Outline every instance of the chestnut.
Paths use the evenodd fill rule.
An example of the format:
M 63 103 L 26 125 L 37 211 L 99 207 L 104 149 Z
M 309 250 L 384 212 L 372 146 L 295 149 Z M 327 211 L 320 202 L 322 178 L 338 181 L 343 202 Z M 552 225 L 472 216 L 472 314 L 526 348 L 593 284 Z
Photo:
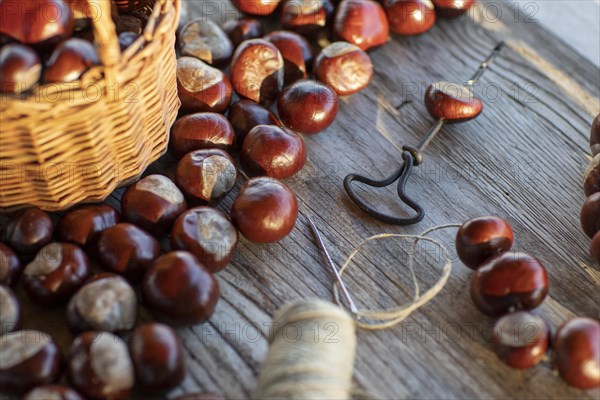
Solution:
M 39 386 L 26 393 L 22 400 L 85 400 L 82 396 L 72 388 L 66 386 L 55 384 L 50 384 L 48 385 Z
M 485 262 L 494 257 L 510 249 L 513 243 L 514 237 L 512 229 L 508 222 L 500 218 L 491 216 L 489 217 L 481 217 L 470 220 L 463 224 L 458 231 L 456 238 L 456 247 L 457 253 L 461 261 L 468 267 L 475 270 Z
M 600 232 L 598 232 L 594 237 L 591 243 L 590 249 L 590 253 L 594 261 L 600 266 Z
M 67 307 L 67 322 L 71 331 L 80 332 L 87 330 L 96 330 L 112 332 L 127 331 L 134 327 L 137 309 L 137 299 L 134 291 L 127 281 L 118 275 L 110 273 L 103 273 L 93 277 L 72 297 Z
M 15 286 L 20 275 L 22 270 L 22 266 L 21 262 L 16 254 L 10 247 L 3 243 L 0 243 L 0 284 L 4 284 L 8 286 Z
M 54 46 L 57 42 L 70 36 L 74 27 L 74 20 L 71 10 L 63 0 L 2 0 L 0 4 L 0 34 L 8 36 L 22 43 L 32 45 L 37 48 L 44 51 Z
M 39 251 L 34 260 L 25 267 L 22 278 L 25 291 L 34 303 L 44 306 L 55 306 L 65 304 L 76 291 L 91 277 L 92 273 L 88 257 L 79 247 L 68 243 L 52 243 L 47 245 Z
M 244 17 L 238 20 L 229 20 L 223 25 L 223 29 L 228 36 L 234 47 L 239 46 L 243 41 L 262 37 L 264 34 L 264 28 L 261 22 L 257 19 Z
M 228 118 L 232 125 L 236 136 L 236 143 L 238 147 L 241 147 L 249 131 L 259 125 L 278 125 L 279 122 L 276 116 L 264 107 L 250 100 L 242 100 L 230 106 Z
M 24 330 L 8 333 L 0 336 L 0 392 L 21 394 L 37 386 L 54 382 L 59 378 L 61 357 L 59 349 L 52 338 L 46 333 L 33 330 Z
M 473 275 L 471 283 L 471 297 L 475 305 L 480 311 L 489 316 L 499 316 L 517 310 L 530 310 L 541 304 L 548 292 L 548 279 L 546 269 L 536 258 L 524 253 L 504 253 L 499 256 L 490 260 L 479 267 Z
M 40 59 L 37 53 L 29 47 L 18 43 L 14 43 L 3 46 L 0 50 L 0 93 L 13 93 L 17 94 L 28 91 L 40 81 L 42 67 Z
M 267 105 L 273 102 L 283 86 L 284 80 L 284 62 L 281 54 L 276 46 L 270 42 L 263 39 L 253 39 L 242 42 L 234 53 L 231 65 L 231 80 L 234 90 L 241 96 L 247 98 L 263 105 Z
M 258 243 L 271 243 L 279 241 L 288 235 L 294 228 L 298 213 L 298 203 L 295 195 L 287 185 L 275 179 L 261 177 L 248 180 L 242 188 L 233 204 L 231 212 L 232 220 L 239 230 L 248 240 Z
M 59 44 L 52 54 L 49 60 L 44 73 L 44 83 L 50 83 L 71 82 L 77 80 L 91 67 L 100 63 L 99 57 L 93 44 L 82 39 L 76 38 L 71 38 Z
M 309 43 L 301 36 L 293 32 L 283 31 L 274 31 L 264 37 L 264 38 L 275 45 L 279 49 L 284 61 L 284 86 L 291 84 L 298 80 L 307 78 L 307 71 L 312 63 L 312 50 Z
M 30 207 L 17 212 L 12 215 L 0 231 L 3 242 L 20 255 L 28 257 L 33 256 L 44 246 L 50 242 L 53 234 L 53 224 L 48 214 L 35 207 Z
M 123 32 L 119 34 L 118 38 L 119 46 L 122 53 L 124 51 L 128 48 L 135 43 L 136 40 L 142 36 L 133 32 Z M 139 48 L 143 48 L 143 45 L 142 47 Z
M 94 204 L 81 206 L 70 211 L 61 217 L 57 225 L 56 232 L 57 238 L 63 242 L 69 242 L 84 247 L 91 245 L 95 242 L 99 234 L 106 229 L 115 225 L 120 221 L 120 214 L 112 207 L 106 204 Z
M 146 391 L 163 391 L 171 389 L 179 385 L 185 377 L 185 370 L 183 350 L 176 332 L 168 326 L 158 323 L 149 323 L 136 328 L 129 339 L 129 349 L 135 372 L 136 384 Z
M 224 398 L 218 395 L 211 393 L 193 393 L 195 394 L 190 394 L 181 396 L 176 398 L 175 400 L 224 400 Z
M 212 21 L 203 18 L 190 21 L 181 31 L 179 35 L 179 40 L 181 48 L 181 54 L 184 56 L 189 56 L 197 58 L 208 64 L 215 66 L 223 66 L 230 61 L 234 48 L 229 38 L 219 25 Z
M 182 57 L 177 60 L 177 80 L 178 94 L 182 104 L 182 113 L 201 112 L 224 112 L 230 104 L 233 90 L 230 82 L 223 72 L 206 64 L 197 58 L 191 57 Z
M 455 0 L 432 0 L 435 7 L 437 13 L 441 16 L 447 18 L 455 18 L 460 16 L 467 12 L 476 2 L 476 0 L 463 0 L 459 1 Z
M 275 10 L 279 4 L 280 0 L 232 0 L 232 4 L 241 12 L 245 14 L 252 15 L 258 15 L 263 16 L 272 14 Z
M 584 192 L 586 196 L 590 196 L 595 193 L 600 192 L 600 154 L 597 154 L 592 160 L 589 165 L 585 173 L 584 178 Z
M 590 137 L 590 147 L 592 151 L 592 155 L 594 156 L 600 153 L 600 114 L 598 114 L 594 120 L 592 125 Z
M 599 230 L 600 232 L 600 192 L 597 192 L 588 197 L 585 202 L 582 208 L 580 216 L 581 225 L 585 233 L 592 239 Z
M 589 318 L 578 317 L 570 320 L 563 324 L 557 331 L 553 345 L 554 351 L 554 363 L 557 368 L 560 375 L 569 385 L 582 389 L 590 389 L 600 386 L 600 321 Z
M 482 112 L 483 106 L 483 102 L 477 97 L 473 93 L 469 87 L 449 82 L 436 82 L 428 87 L 425 94 L 424 102 L 429 113 L 436 119 L 442 119 L 447 123 L 459 123 L 468 121 L 476 117 Z
M 132 224 L 128 223 L 120 223 L 107 229 L 101 233 L 98 239 L 97 248 L 98 257 L 104 267 L 110 271 L 120 274 L 130 281 L 134 283 L 140 282 L 144 274 L 160 253 L 160 246 L 157 240 L 147 232 Z
M 142 297 L 145 304 L 153 316 L 160 321 L 175 326 L 182 326 L 199 324 L 208 320 L 213 313 L 219 297 L 219 284 L 212 274 L 191 253 L 183 251 L 174 251 L 160 257 L 153 265 L 145 276 L 142 286 Z
M 322 132 L 334 122 L 338 109 L 338 95 L 332 88 L 327 85 L 317 81 L 311 80 L 301 80 L 287 87 L 280 95 L 278 101 L 278 113 L 281 120 L 286 127 L 303 134 L 316 134 Z
M 304 166 L 307 160 L 306 148 L 303 138 L 292 130 L 285 128 L 272 125 L 259 125 L 251 130 L 246 137 L 240 153 L 240 160 L 242 165 L 247 173 L 253 176 L 267 176 L 280 179 L 286 179 L 298 173 Z
M 550 329 L 547 323 L 540 317 L 534 314 L 523 311 L 508 314 L 500 318 L 494 325 L 491 339 L 496 353 L 501 360 L 509 366 L 514 368 L 523 369 L 532 368 L 540 362 L 549 346 L 550 336 Z
M 218 202 L 233 189 L 237 178 L 237 171 L 233 160 L 230 155 L 222 150 L 216 149 L 205 149 L 193 151 L 187 154 L 179 161 L 176 171 L 176 182 L 186 195 L 189 196 L 192 202 L 201 203 L 211 203 Z
M 372 0 L 343 0 L 338 6 L 334 19 L 334 23 L 333 27 L 335 36 L 340 40 L 346 41 L 359 47 L 360 49 L 365 50 L 385 44 L 389 36 L 389 26 L 387 17 L 385 12 L 380 4 Z
M 222 114 L 212 113 L 195 113 L 180 118 L 174 125 L 171 131 L 171 146 L 176 156 L 181 157 L 190 152 L 196 150 L 212 148 L 222 149 L 229 152 L 233 149 L 235 141 L 235 135 L 234 130 L 231 124 Z
M 135 33 L 133 34 L 141 35 L 143 31 L 144 23 L 141 19 L 133 15 L 123 14 L 117 16 L 114 21 L 117 34 L 120 35 L 126 32 Z
M 341 96 L 350 95 L 358 92 L 367 87 L 371 80 L 373 75 L 373 66 L 370 57 L 358 47 L 346 42 L 334 42 L 323 49 L 316 58 L 314 64 L 314 73 L 316 78 L 320 81 L 329 85 Z
M 395 33 L 402 35 L 418 35 L 426 32 L 434 26 L 436 20 L 436 16 L 434 6 L 431 0 L 385 0 L 384 5 L 391 30 Z
M 2 335 L 19 329 L 21 322 L 21 307 L 15 293 L 6 285 L 0 284 L 0 335 Z
M 122 213 L 125 220 L 132 223 L 145 230 L 155 235 L 161 235 L 167 233 L 171 228 L 173 223 L 177 217 L 187 209 L 187 205 L 182 193 L 172 180 L 165 176 L 161 175 L 149 175 L 129 187 L 123 195 L 121 202 Z M 154 252 L 149 252 L 148 256 L 154 255 Z
M 220 211 L 209 207 L 199 207 L 188 210 L 178 218 L 171 233 L 171 245 L 173 249 L 188 251 L 197 257 L 200 262 L 212 273 L 220 272 L 231 260 L 238 242 L 238 233 L 226 215 Z
M 330 0 L 288 0 L 281 6 L 281 24 L 284 29 L 291 30 L 307 36 L 314 36 L 325 27 L 331 20 L 335 11 L 335 7 Z
M 68 353 L 67 360 L 67 375 L 72 385 L 87 398 L 120 400 L 129 398 L 130 393 L 134 385 L 134 368 L 125 342 L 119 337 L 107 332 L 97 332 L 89 331 L 83 333 L 75 338 Z

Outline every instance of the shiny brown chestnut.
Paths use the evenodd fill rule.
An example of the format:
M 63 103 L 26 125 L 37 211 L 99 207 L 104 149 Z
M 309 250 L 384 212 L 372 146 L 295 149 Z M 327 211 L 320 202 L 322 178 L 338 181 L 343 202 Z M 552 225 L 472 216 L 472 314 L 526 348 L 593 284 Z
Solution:
M 434 26 L 436 19 L 435 9 L 433 3 L 429 0 L 386 0 L 384 4 L 390 27 L 393 32 L 402 35 L 417 35 L 422 34 L 428 31 Z
M 257 19 L 245 17 L 237 20 L 229 20 L 223 25 L 223 29 L 231 41 L 234 47 L 239 46 L 243 41 L 262 37 L 264 34 L 264 28 L 261 22 Z
M 508 222 L 498 217 L 488 216 L 490 217 L 481 217 L 470 220 L 463 224 L 458 231 L 456 238 L 456 247 L 457 253 L 462 262 L 468 267 L 475 270 L 484 263 L 490 259 L 497 256 L 502 253 L 508 251 L 512 246 L 514 238 L 512 229 Z
M 185 250 L 195 255 L 202 264 L 212 273 L 216 273 L 222 270 L 231 260 L 238 242 L 238 235 L 237 231 L 226 215 L 220 211 L 209 207 L 198 207 L 189 210 L 180 216 L 175 223 L 171 235 L 171 247 L 176 250 Z
M 595 193 L 600 192 L 600 154 L 597 154 L 592 160 L 589 165 L 585 173 L 584 178 L 584 192 L 586 196 L 590 196 Z
M 280 0 L 232 0 L 232 4 L 240 11 L 245 14 L 252 15 L 256 15 L 263 16 L 272 14 L 280 3 Z
M 107 229 L 100 234 L 97 244 L 97 251 L 98 257 L 104 267 L 108 270 L 119 274 L 123 276 L 131 282 L 136 283 L 141 281 L 146 271 L 160 254 L 160 246 L 157 240 L 150 234 L 135 225 L 128 223 L 120 223 Z
M 284 63 L 283 58 L 277 47 L 270 42 L 263 39 L 253 39 L 242 42 L 234 53 L 231 65 L 231 81 L 234 89 L 239 95 L 264 105 L 271 104 L 283 87 L 284 79 Z
M 307 71 L 312 64 L 312 50 L 309 43 L 301 36 L 293 32 L 285 31 L 273 31 L 263 38 L 272 43 L 279 49 L 284 61 L 284 87 L 299 80 L 307 78 Z
M 196 393 L 192 394 L 189 394 L 178 397 L 174 400 L 224 400 L 224 398 L 218 395 L 211 393 Z
M 373 66 L 370 57 L 362 50 L 356 46 L 346 42 L 334 42 L 323 49 L 316 58 L 314 64 L 314 73 L 316 78 L 320 81 L 329 85 L 341 96 L 350 95 L 358 92 L 367 87 L 371 80 L 373 75 Z
M 28 91 L 39 82 L 41 76 L 42 68 L 41 61 L 37 53 L 31 47 L 16 43 L 11 43 L 0 48 L 0 93 L 14 93 L 16 94 Z
M 57 237 L 60 241 L 73 243 L 83 247 L 91 245 L 95 242 L 99 234 L 106 229 L 115 225 L 120 221 L 120 214 L 111 206 L 104 204 L 94 204 L 81 206 L 70 211 L 61 217 L 57 225 L 56 232 Z
M 332 88 L 327 85 L 317 81 L 311 80 L 301 80 L 287 87 L 280 95 L 278 101 L 278 113 L 281 120 L 285 126 L 297 132 L 304 134 L 316 134 L 321 132 L 328 128 L 334 121 L 338 111 L 338 95 Z
M 75 338 L 68 353 L 67 360 L 67 373 L 69 380 L 74 387 L 87 398 L 119 400 L 128 398 L 134 385 L 134 368 L 125 342 L 119 337 L 108 332 L 97 332 L 89 331 L 83 333 Z
M 586 199 L 583 206 L 581 211 L 580 216 L 581 225 L 585 233 L 592 239 L 599 230 L 600 232 L 600 192 L 593 194 Z
M 554 353 L 553 352 L 554 364 L 557 368 L 560 375 L 569 385 L 582 389 L 590 389 L 600 386 L 600 321 L 589 318 L 577 317 L 568 321 L 559 328 L 556 334 L 553 345 Z
M 113 332 L 126 331 L 132 329 L 135 324 L 137 309 L 137 300 L 135 292 L 126 280 L 118 275 L 110 273 L 103 273 L 94 276 L 72 297 L 67 307 L 67 322 L 72 332 L 80 332 L 88 330 L 93 330 Z
M 371 0 L 343 0 L 338 6 L 334 19 L 333 30 L 337 39 L 345 41 L 355 45 L 363 50 L 367 50 L 385 44 L 389 36 L 389 24 L 384 8 L 378 3 Z
M 246 136 L 253 128 L 259 125 L 279 125 L 279 122 L 276 116 L 264 107 L 250 100 L 241 100 L 241 101 L 234 103 L 229 110 L 228 118 L 232 125 L 236 136 L 236 144 L 239 148 L 242 146 Z
M 219 284 L 212 274 L 191 253 L 183 251 L 173 251 L 159 258 L 145 276 L 142 286 L 142 298 L 152 315 L 160 321 L 175 326 L 185 326 L 198 324 L 207 321 L 213 313 L 219 297 Z
M 224 112 L 230 104 L 233 90 L 230 82 L 223 72 L 206 64 L 202 61 L 193 57 L 182 57 L 177 60 L 177 76 L 178 94 L 182 104 L 182 111 L 185 113 L 200 112 Z
M 179 158 L 192 151 L 196 150 L 214 148 L 220 149 L 230 152 L 234 147 L 236 137 L 232 125 L 222 114 L 212 113 L 197 113 L 187 115 L 181 118 L 176 122 L 171 131 L 171 139 L 170 143 L 175 155 Z
M 23 400 L 85 400 L 82 396 L 72 388 L 66 386 L 55 384 L 45 385 L 39 386 L 26 393 L 23 398 Z
M 3 243 L 0 243 L 0 284 L 4 284 L 11 287 L 15 285 L 21 273 L 23 266 L 17 255 L 10 247 Z
M 56 242 L 47 245 L 40 250 L 33 261 L 24 268 L 22 280 L 25 291 L 34 303 L 44 306 L 55 306 L 65 304 L 70 298 L 91 276 L 92 272 L 88 258 L 84 252 L 78 246 L 68 243 L 60 243 Z
M 123 195 L 121 202 L 121 207 L 124 220 L 133 224 L 154 235 L 161 235 L 167 233 L 171 228 L 177 217 L 187 209 L 187 204 L 182 193 L 172 180 L 165 176 L 156 174 L 147 176 L 129 187 Z M 147 256 L 153 256 L 155 252 L 150 252 Z
M 128 339 L 129 349 L 135 372 L 136 384 L 146 391 L 163 391 L 171 389 L 179 385 L 185 377 L 184 357 L 182 347 L 176 332 L 168 326 L 158 323 L 149 323 L 138 327 Z
M 550 329 L 547 323 L 540 317 L 534 314 L 523 311 L 508 314 L 498 319 L 493 328 L 491 340 L 495 351 L 499 358 L 510 367 L 521 369 L 531 368 L 538 364 L 543 358 L 549 346 L 550 338 Z
M 279 179 L 286 179 L 298 173 L 304 166 L 307 160 L 307 155 L 304 141 L 302 137 L 290 129 L 271 125 L 259 125 L 251 130 L 246 137 L 240 153 L 240 161 L 245 171 L 252 176 L 267 176 Z
M 517 310 L 530 310 L 539 306 L 546 296 L 548 291 L 548 279 L 546 269 L 536 258 L 524 253 L 504 253 L 499 256 L 490 260 L 479 267 L 473 275 L 471 283 L 471 297 L 475 305 L 480 311 L 489 316 L 499 316 Z
M 455 18 L 460 16 L 466 13 L 476 2 L 476 0 L 432 0 L 435 7 L 437 13 L 441 16 L 447 18 Z
M 228 63 L 231 59 L 234 48 L 229 38 L 219 25 L 212 21 L 203 18 L 190 21 L 181 31 L 179 35 L 179 41 L 181 48 L 181 55 L 186 56 L 195 57 L 210 65 L 217 66 L 222 66 Z
M 298 213 L 298 203 L 295 195 L 287 185 L 280 181 L 270 178 L 252 178 L 245 183 L 233 204 L 231 212 L 232 220 L 239 230 L 248 240 L 258 243 L 271 243 L 278 242 L 289 234 L 294 228 Z
M 57 42 L 70 36 L 73 30 L 74 22 L 72 12 L 65 2 L 61 0 L 2 0 L 0 4 L 0 33 L 10 37 L 22 43 L 32 45 L 41 50 L 45 51 L 54 46 Z
M 7 285 L 0 284 L 0 335 L 12 332 L 20 328 L 21 322 L 21 307 L 15 293 Z
M 233 189 L 237 178 L 237 171 L 233 160 L 229 154 L 222 150 L 216 149 L 203 149 L 190 152 L 179 161 L 176 171 L 176 180 L 177 184 L 190 199 L 191 203 L 213 203 L 219 201 Z
M 598 114 L 594 120 L 592 126 L 590 136 L 590 147 L 592 151 L 592 155 L 594 156 L 600 153 L 600 114 Z
M 483 111 L 483 102 L 477 97 L 473 93 L 469 87 L 449 82 L 436 82 L 428 87 L 426 91 L 424 101 L 427 109 L 432 116 L 437 119 L 443 119 L 447 123 L 459 123 L 467 121 L 477 117 Z
M 54 382 L 60 377 L 60 364 L 61 358 L 59 349 L 52 338 L 46 333 L 33 330 L 24 330 L 8 333 L 0 336 L 0 392 L 21 394 L 37 386 Z
M 325 27 L 332 19 L 334 14 L 335 8 L 334 4 L 329 0 L 288 0 L 282 5 L 280 19 L 282 27 L 287 30 L 291 30 L 307 36 L 314 36 Z
M 25 257 L 34 256 L 40 249 L 51 241 L 53 230 L 53 224 L 48 214 L 34 207 L 24 209 L 13 214 L 1 229 L 0 234 L 2 241 L 18 254 Z
M 45 69 L 43 78 L 45 83 L 51 83 L 70 82 L 78 80 L 89 68 L 100 63 L 97 52 L 93 44 L 87 41 L 77 38 L 71 38 L 59 44 L 52 54 Z
M 600 232 L 598 232 L 594 237 L 591 243 L 590 248 L 590 253 L 596 264 L 600 266 Z

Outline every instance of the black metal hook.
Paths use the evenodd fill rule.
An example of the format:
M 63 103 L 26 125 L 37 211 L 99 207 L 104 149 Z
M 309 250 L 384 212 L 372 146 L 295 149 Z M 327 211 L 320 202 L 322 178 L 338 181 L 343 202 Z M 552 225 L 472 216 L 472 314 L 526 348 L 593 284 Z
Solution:
M 402 157 L 404 161 L 403 165 L 390 176 L 382 180 L 374 180 L 364 176 L 356 174 L 351 174 L 345 177 L 344 182 L 344 187 L 351 200 L 362 210 L 369 215 L 381 221 L 391 224 L 404 226 L 418 223 L 423 220 L 425 213 L 422 207 L 406 193 L 406 186 L 414 167 L 420 165 L 423 160 L 421 154 L 424 150 L 436 136 L 443 126 L 445 121 L 439 118 L 432 127 L 418 147 L 403 146 Z M 400 200 L 406 205 L 416 212 L 415 216 L 405 218 L 392 216 L 381 213 L 370 206 L 358 196 L 353 186 L 355 182 L 361 183 L 367 186 L 378 188 L 386 187 L 392 184 L 398 180 L 398 188 L 397 190 Z M 499 53 L 504 46 L 504 42 L 500 42 L 494 49 L 485 61 L 481 63 L 478 69 L 470 80 L 467 82 L 467 86 L 472 86 L 482 75 Z

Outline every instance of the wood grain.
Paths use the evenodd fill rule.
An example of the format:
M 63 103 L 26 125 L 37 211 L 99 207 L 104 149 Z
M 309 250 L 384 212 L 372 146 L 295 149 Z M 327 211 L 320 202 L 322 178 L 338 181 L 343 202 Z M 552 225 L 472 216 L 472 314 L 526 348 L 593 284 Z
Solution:
M 180 330 L 187 353 L 188 375 L 183 385 L 167 397 L 203 390 L 218 392 L 230 399 L 250 398 L 266 351 L 270 315 L 288 301 L 312 297 L 331 298 L 331 279 L 306 223 L 308 216 L 318 223 L 334 259 L 339 263 L 366 237 L 383 232 L 416 234 L 433 225 L 463 222 L 471 217 L 492 214 L 507 218 L 515 230 L 518 249 L 537 255 L 549 270 L 551 293 L 539 312 L 555 326 L 575 315 L 600 317 L 599 271 L 588 255 L 589 240 L 579 227 L 579 211 L 584 199 L 580 179 L 588 160 L 588 134 L 593 116 L 600 111 L 600 70 L 547 30 L 517 17 L 509 4 L 485 1 L 469 18 L 439 22 L 431 32 L 415 38 L 393 37 L 387 45 L 371 52 L 376 71 L 372 84 L 365 92 L 343 99 L 337 121 L 325 134 L 306 138 L 310 159 L 304 171 L 288 181 L 299 197 L 301 214 L 294 232 L 279 244 L 257 245 L 242 241 L 232 264 L 217 276 L 223 292 L 215 314 L 207 324 Z M 581 391 L 570 388 L 554 374 L 548 361 L 529 371 L 511 370 L 496 359 L 487 339 L 493 320 L 476 311 L 469 298 L 470 271 L 457 262 L 447 285 L 438 297 L 396 328 L 381 332 L 359 332 L 354 380 L 358 389 L 368 392 L 373 398 L 484 399 L 534 399 L 599 398 L 600 390 Z M 385 226 L 365 216 L 348 199 L 341 184 L 345 175 L 353 171 L 380 178 L 399 165 L 402 144 L 416 144 L 432 122 L 421 100 L 428 84 L 438 80 L 465 81 L 500 39 L 509 44 L 475 89 L 487 104 L 481 117 L 468 123 L 446 127 L 425 153 L 425 161 L 408 184 L 412 195 L 421 201 L 428 214 L 421 224 L 407 228 Z M 411 281 L 406 270 L 406 246 L 387 244 L 360 257 L 347 282 L 362 307 L 387 306 L 406 301 L 412 292 Z M 392 212 L 402 212 L 393 188 L 363 191 L 372 203 Z M 27 326 L 60 325 L 61 312 L 47 313 L 28 305 Z M 434 282 L 441 266 L 430 262 L 432 257 L 418 257 L 418 280 L 425 286 Z M 148 173 L 173 174 L 175 161 L 169 154 L 150 167 Z M 220 21 L 236 17 L 231 5 L 225 5 L 212 17 Z M 192 15 L 199 16 L 209 2 L 189 1 Z M 228 211 L 241 183 L 218 207 Z M 492 3 L 501 19 L 484 18 L 486 7 Z M 436 236 L 452 247 L 454 230 Z M 57 331 L 65 347 L 71 338 L 58 326 Z M 107 202 L 118 205 L 119 190 Z M 144 311 L 141 320 L 150 319 Z

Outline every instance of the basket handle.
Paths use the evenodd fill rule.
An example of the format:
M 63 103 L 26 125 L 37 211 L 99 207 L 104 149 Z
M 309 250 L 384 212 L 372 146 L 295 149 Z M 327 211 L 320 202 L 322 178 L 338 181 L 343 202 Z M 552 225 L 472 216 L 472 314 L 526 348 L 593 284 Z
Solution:
M 111 10 L 112 2 L 109 0 L 86 0 L 89 6 L 98 10 L 98 15 L 92 19 L 92 25 L 94 34 L 94 38 L 98 44 L 99 57 L 104 67 L 105 79 L 108 88 L 112 87 L 116 80 L 116 67 L 120 59 L 121 53 L 117 38 L 115 25 L 111 15 Z

